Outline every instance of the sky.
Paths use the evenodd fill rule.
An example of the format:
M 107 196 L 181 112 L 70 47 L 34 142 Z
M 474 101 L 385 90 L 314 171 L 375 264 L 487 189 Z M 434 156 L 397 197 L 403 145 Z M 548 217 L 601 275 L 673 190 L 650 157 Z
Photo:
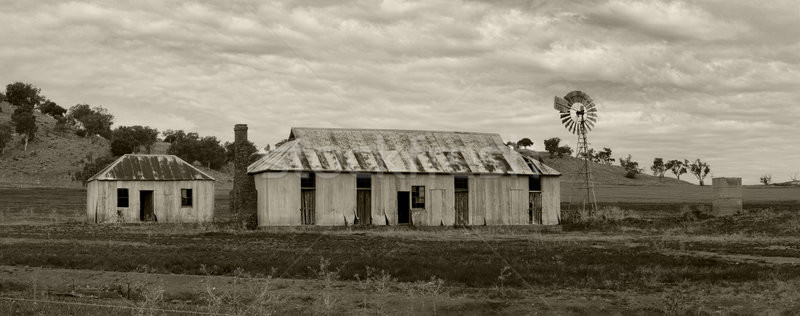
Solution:
M 83 103 L 107 108 L 115 117 L 115 125 L 149 125 L 160 130 L 181 129 L 232 141 L 234 123 L 249 124 L 249 138 L 261 147 L 287 137 L 291 127 L 384 128 L 497 132 L 506 140 L 532 138 L 535 150 L 543 150 L 543 140 L 555 136 L 574 148 L 578 138 L 562 127 L 552 99 L 578 89 L 591 95 L 600 112 L 596 127 L 588 134 L 591 148 L 611 147 L 615 158 L 631 155 L 648 172 L 654 157 L 709 161 L 713 176 L 742 177 L 745 184 L 756 184 L 762 174 L 771 174 L 774 182 L 787 181 L 800 167 L 800 4 L 796 1 L 640 1 L 618 0 L 578 1 L 286 1 L 20 1 L 0 0 L 0 43 L 0 83 L 27 82 L 38 86 L 46 97 L 65 107 Z

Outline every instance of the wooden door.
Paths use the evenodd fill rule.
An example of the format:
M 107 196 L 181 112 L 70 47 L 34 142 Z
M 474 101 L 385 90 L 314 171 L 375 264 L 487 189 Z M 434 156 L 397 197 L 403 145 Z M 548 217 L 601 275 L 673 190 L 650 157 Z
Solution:
M 465 226 L 469 224 L 468 201 L 468 191 L 456 191 L 455 194 L 455 201 L 454 205 L 455 207 L 455 226 Z
M 541 225 L 543 221 L 542 218 L 542 201 L 541 192 L 529 192 L 529 222 L 532 224 L 537 224 Z
M 397 191 L 398 215 L 398 224 L 411 224 L 410 203 L 410 191 Z
M 311 190 L 303 189 L 301 192 L 301 219 L 302 225 L 315 225 L 315 190 Z
M 357 195 L 356 224 L 361 225 L 372 225 L 371 210 L 371 190 L 357 190 Z

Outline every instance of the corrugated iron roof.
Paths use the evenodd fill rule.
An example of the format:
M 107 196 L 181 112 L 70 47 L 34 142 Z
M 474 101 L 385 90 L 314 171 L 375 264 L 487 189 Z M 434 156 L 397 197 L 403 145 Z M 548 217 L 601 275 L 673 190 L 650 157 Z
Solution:
M 215 180 L 212 177 L 204 173 L 190 164 L 176 156 L 172 155 L 158 155 L 128 154 L 119 158 L 92 177 L 87 181 L 98 180 L 112 180 L 157 181 L 198 180 Z
M 485 133 L 436 131 L 361 129 L 303 128 L 292 128 L 289 140 L 248 167 L 249 174 L 271 171 L 346 172 L 391 172 L 416 173 L 516 174 L 528 175 L 543 174 L 529 167 L 529 163 L 517 152 L 505 146 L 499 134 L 493 133 Z M 553 169 L 546 167 L 547 172 Z

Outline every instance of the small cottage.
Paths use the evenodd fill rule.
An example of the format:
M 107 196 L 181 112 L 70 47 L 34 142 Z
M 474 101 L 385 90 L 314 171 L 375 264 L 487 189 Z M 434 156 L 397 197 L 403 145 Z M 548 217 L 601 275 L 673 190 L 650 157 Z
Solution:
M 257 194 L 257 213 L 259 226 L 321 225 L 326 226 L 355 225 L 416 225 L 420 226 L 481 225 L 554 225 L 559 223 L 560 213 L 559 172 L 536 160 L 525 157 L 505 145 L 498 133 L 403 130 L 311 128 L 292 128 L 288 141 L 248 167 L 248 173 L 254 177 Z
M 167 222 L 172 223 L 205 222 L 213 220 L 215 184 L 214 178 L 174 155 L 157 155 L 127 154 L 116 160 L 87 181 L 87 216 L 89 221 L 98 223 L 119 222 Z

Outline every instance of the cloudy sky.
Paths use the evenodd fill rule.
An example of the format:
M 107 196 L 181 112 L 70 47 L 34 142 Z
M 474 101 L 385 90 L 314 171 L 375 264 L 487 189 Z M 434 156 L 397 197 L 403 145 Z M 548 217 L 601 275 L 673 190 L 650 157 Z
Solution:
M 800 168 L 800 6 L 796 1 L 522 1 L 423 1 L 419 2 L 373 1 L 90 1 L 1 1 L 0 82 L 25 81 L 39 86 L 45 95 L 66 108 L 81 102 L 104 107 L 116 116 L 116 125 L 149 125 L 160 129 L 185 129 L 231 141 L 234 123 L 248 123 L 251 137 L 260 147 L 286 137 L 291 126 L 421 129 L 497 132 L 509 141 L 529 136 L 541 151 L 544 139 L 557 136 L 574 147 L 577 138 L 561 127 L 551 100 L 572 90 L 582 90 L 593 96 L 601 114 L 596 128 L 589 136 L 593 148 L 611 147 L 617 157 L 630 154 L 646 169 L 655 157 L 708 160 L 715 176 L 742 176 L 745 183 L 757 183 L 761 174 L 771 173 L 775 181 L 783 181 Z

